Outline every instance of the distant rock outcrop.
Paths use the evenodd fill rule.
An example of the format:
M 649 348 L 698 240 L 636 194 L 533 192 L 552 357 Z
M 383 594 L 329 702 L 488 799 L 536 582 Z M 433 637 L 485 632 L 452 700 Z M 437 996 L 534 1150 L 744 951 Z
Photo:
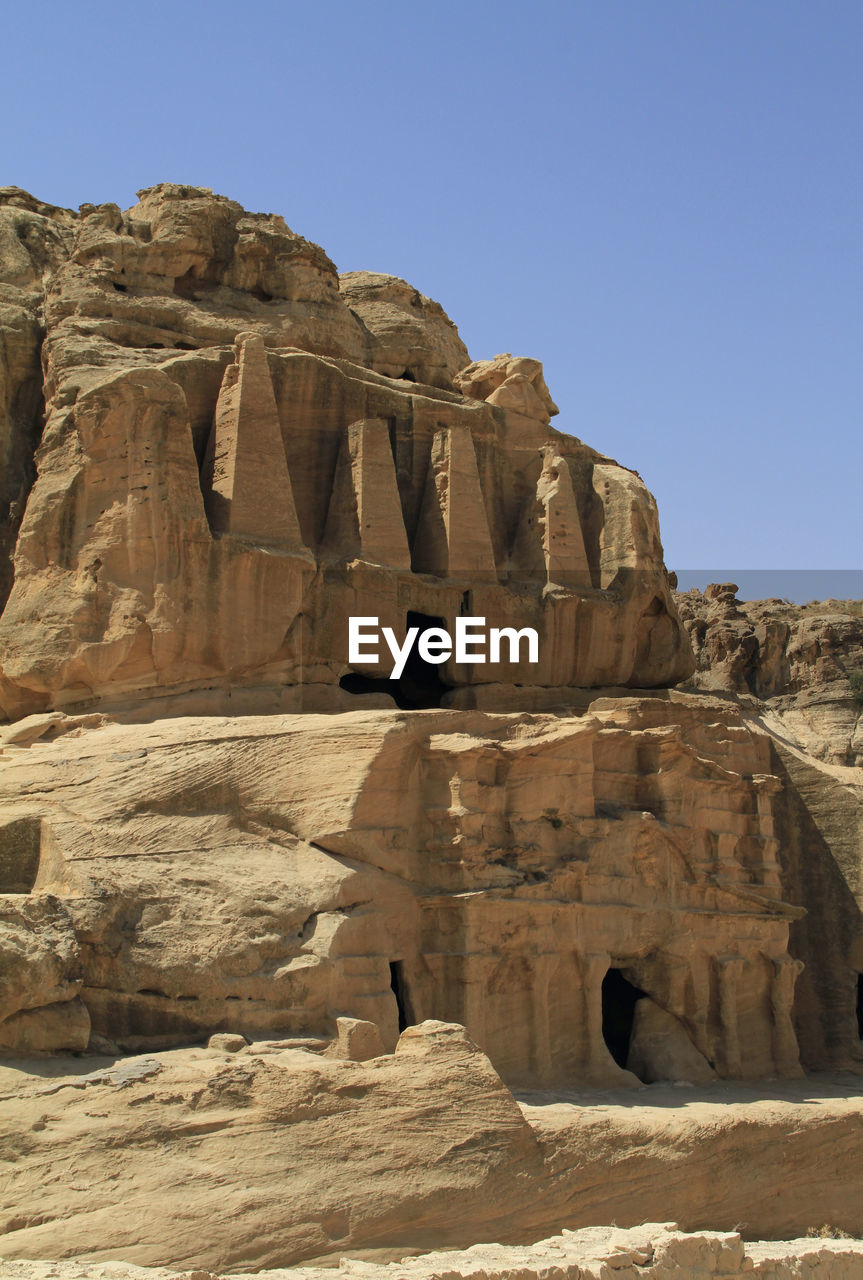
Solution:
M 728 690 L 756 697 L 782 724 L 789 737 L 814 758 L 838 765 L 863 765 L 863 700 L 860 688 L 852 688 L 851 679 L 863 679 L 863 602 L 831 600 L 800 606 L 781 599 L 739 601 L 735 583 L 709 585 L 703 593 L 696 590 L 676 594 L 679 613 L 693 645 L 698 667 L 690 683 L 706 690 Z

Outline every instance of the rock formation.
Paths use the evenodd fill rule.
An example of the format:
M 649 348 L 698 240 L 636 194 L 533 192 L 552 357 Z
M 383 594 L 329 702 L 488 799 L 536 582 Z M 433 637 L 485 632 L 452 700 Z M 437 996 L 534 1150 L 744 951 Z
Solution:
M 769 740 L 710 700 L 675 696 L 593 700 L 579 716 L 359 712 L 337 719 L 310 716 L 164 720 L 149 724 L 96 724 L 47 715 L 32 746 L 8 745 L 0 765 L 0 808 L 11 928 L 34 939 L 9 997 L 0 1033 L 10 1048 L 41 1006 L 52 1019 L 59 1000 L 85 1006 L 93 1032 L 129 1051 L 182 1043 L 220 1030 L 327 1037 L 339 1015 L 373 1022 L 391 1050 L 401 1026 L 431 1017 L 458 1022 L 481 1044 L 507 1082 L 525 1087 L 639 1083 L 627 1067 L 628 1028 L 639 996 L 662 1006 L 688 1047 L 688 1068 L 677 1068 L 644 1037 L 637 1046 L 641 1079 L 795 1075 L 799 1070 L 792 1011 L 797 965 L 787 950 L 788 927 L 803 912 L 784 901 L 772 803 L 781 785 L 771 771 Z M 65 938 L 54 983 L 47 986 L 42 956 L 46 927 Z M 86 1024 L 55 1047 L 85 1048 Z M 618 1039 L 608 1027 L 622 1018 Z
M 212 1271 L 248 1271 L 359 1255 L 378 1259 L 496 1240 L 516 1259 L 524 1246 L 560 1231 L 610 1222 L 626 1228 L 670 1216 L 688 1231 L 714 1230 L 786 1238 L 824 1227 L 863 1233 L 863 1177 L 859 1160 L 861 1091 L 796 1081 L 728 1091 L 655 1087 L 642 1093 L 529 1095 L 519 1104 L 461 1027 L 428 1021 L 403 1031 L 394 1052 L 361 1062 L 324 1057 L 295 1042 L 260 1041 L 232 1053 L 221 1047 L 174 1050 L 125 1059 L 85 1058 L 59 1076 L 0 1070 L 0 1136 L 13 1175 L 0 1186 L 0 1275 L 17 1275 L 9 1260 L 62 1257 Z M 691 1275 L 681 1253 L 679 1276 Z
M 709 585 L 704 593 L 690 590 L 675 597 L 698 660 L 692 684 L 710 690 L 728 690 L 757 698 L 777 723 L 778 729 L 811 757 L 836 765 L 863 766 L 863 707 L 848 678 L 863 670 L 863 607 L 859 601 L 826 601 L 798 607 L 780 599 L 740 602 L 734 583 Z
M 14 551 L 14 577 L 0 573 L 0 1051 L 11 1119 L 0 1137 L 16 1176 L 0 1196 L 0 1258 L 92 1257 L 155 1265 L 259 1269 L 365 1249 L 407 1252 L 493 1239 L 521 1247 L 568 1226 L 674 1218 L 684 1227 L 789 1234 L 825 1224 L 860 1232 L 858 1098 L 795 1083 L 805 1067 L 856 1069 L 863 1035 L 863 900 L 856 718 L 839 766 L 833 729 L 817 759 L 787 733 L 806 719 L 799 690 L 830 673 L 823 619 L 817 636 L 746 614 L 727 590 L 675 600 L 662 557 L 655 503 L 637 474 L 549 425 L 556 412 L 539 361 L 504 354 L 473 362 L 442 307 L 393 276 L 338 272 L 325 254 L 272 215 L 255 215 L 203 189 L 161 184 L 124 214 L 114 205 L 56 210 L 11 187 L 0 192 L 1 551 Z M 393 681 L 391 652 L 351 657 L 351 619 L 374 618 L 394 643 L 484 620 L 510 637 L 480 663 L 416 646 Z M 638 1266 L 690 1266 L 705 1260 L 704 1248 L 670 1235 Z M 740 1245 L 705 1246 L 713 1267 L 745 1268 Z M 769 1078 L 771 1103 L 746 1113 L 745 1082 Z M 753 1202 L 780 1161 L 788 1176 L 774 1205 Z M 857 625 L 829 623 L 831 642 L 853 657 Z M 827 1147 L 836 1171 L 816 1186 L 807 1171 Z M 681 1116 L 679 1088 L 699 1089 L 700 1116 Z M 595 1090 L 623 1090 L 609 1121 Z M 59 1161 L 75 1166 L 75 1181 L 44 1176 Z M 633 1101 L 645 1087 L 666 1091 L 655 1107 Z M 513 651 L 531 629 L 538 651 Z M 230 1226 L 213 1229 L 216 1201 Z
M 681 1233 L 673 1223 L 644 1224 L 636 1228 L 591 1228 L 564 1232 L 529 1246 L 478 1245 L 463 1251 L 435 1252 L 386 1264 L 342 1258 L 336 1273 L 340 1280 L 509 1280 L 516 1275 L 524 1280 L 541 1280 L 550 1275 L 575 1280 L 679 1280 L 704 1280 L 719 1276 L 726 1280 L 859 1280 L 863 1275 L 863 1242 L 826 1236 L 744 1244 L 738 1232 Z M 3 1272 L 8 1280 L 197 1280 L 210 1274 L 114 1263 L 47 1262 L 7 1262 Z M 254 1272 L 260 1280 L 332 1280 L 332 1268 L 306 1267 Z M 238 1280 L 248 1280 L 249 1273 L 238 1273 Z
M 237 204 L 202 190 L 166 184 L 144 192 L 128 214 L 108 205 L 72 212 L 46 209 L 12 188 L 2 193 L 4 225 L 16 243 L 7 274 L 21 300 L 6 343 L 8 487 L 4 546 L 15 544 L 15 582 L 0 622 L 0 712 L 13 719 L 37 710 L 125 705 L 142 697 L 207 690 L 214 707 L 242 686 L 277 709 L 347 709 L 353 702 L 339 681 L 388 677 L 380 663 L 350 669 L 343 618 L 353 612 L 376 615 L 403 637 L 409 612 L 450 625 L 465 611 L 541 632 L 540 660 L 527 676 L 530 686 L 558 689 L 609 684 L 663 686 L 689 673 L 692 660 L 667 587 L 654 502 L 635 475 L 548 425 L 553 406 L 538 361 L 503 357 L 473 365 L 442 308 L 393 277 L 351 272 L 340 280 L 324 251 L 293 234 L 279 217 L 246 214 Z M 505 660 L 476 671 L 450 661 L 435 675 L 452 705 L 472 705 L 475 685 L 504 709 L 526 676 Z M 36 477 L 17 539 L 15 534 L 44 414 Z
M 830 601 L 797 607 L 779 599 L 740 602 L 734 583 L 709 585 L 705 592 L 683 592 L 676 598 L 699 663 L 691 684 L 703 689 L 729 691 L 744 711 L 748 722 L 769 731 L 774 771 L 782 785 L 776 800 L 776 826 L 785 873 L 785 898 L 806 905 L 807 913 L 791 925 L 790 948 L 804 966 L 796 993 L 798 1031 L 805 1060 L 813 1067 L 827 1067 L 846 1054 L 856 1059 L 863 1043 L 863 790 L 860 689 L 851 683 L 863 668 L 863 606 L 857 601 Z

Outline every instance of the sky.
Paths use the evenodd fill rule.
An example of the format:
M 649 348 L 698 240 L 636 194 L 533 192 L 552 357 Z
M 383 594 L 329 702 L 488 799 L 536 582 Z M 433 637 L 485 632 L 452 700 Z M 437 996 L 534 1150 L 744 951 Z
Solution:
M 340 270 L 368 269 L 398 274 L 445 306 L 475 360 L 504 351 L 541 358 L 560 415 L 553 424 L 638 471 L 657 497 L 667 565 L 714 581 L 742 571 L 783 571 L 770 594 L 788 595 L 789 572 L 802 599 L 833 593 L 816 571 L 848 571 L 863 595 L 859 494 L 863 467 L 863 109 L 863 7 L 858 0 L 556 0 L 436 3 L 151 0 L 147 5 L 31 2 L 5 6 L 0 62 L 6 108 L 0 128 L 0 184 L 15 184 L 54 204 L 134 203 L 136 190 L 163 180 L 207 186 L 255 211 L 282 213 L 293 230 L 323 245 Z

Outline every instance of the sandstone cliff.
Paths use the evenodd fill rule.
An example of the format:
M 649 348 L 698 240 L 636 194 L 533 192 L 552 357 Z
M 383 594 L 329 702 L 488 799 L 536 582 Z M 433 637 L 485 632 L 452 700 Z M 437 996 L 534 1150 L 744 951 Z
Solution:
M 41 1024 L 58 1047 L 85 1049 L 91 1030 L 129 1050 L 180 1043 L 221 1030 L 328 1037 L 339 1014 L 372 1021 L 391 1049 L 401 1025 L 431 1017 L 463 1023 L 509 1082 L 525 1085 L 639 1083 L 627 1067 L 628 1029 L 616 1059 L 608 1025 L 616 1002 L 631 1016 L 637 992 L 663 1010 L 667 1025 L 635 1039 L 643 1079 L 794 1074 L 800 1069 L 791 1015 L 798 966 L 787 950 L 788 928 L 801 911 L 783 900 L 772 805 L 781 785 L 771 771 L 769 739 L 714 702 L 674 695 L 669 698 L 594 699 L 583 714 L 503 717 L 455 712 L 174 720 L 125 725 L 46 717 L 8 733 L 0 770 L 7 943 L 22 957 L 6 980 L 0 1043 L 21 1051 Z
M 346 616 L 372 614 L 403 638 L 411 613 L 431 623 L 470 614 L 541 631 L 540 658 L 527 682 L 533 686 L 666 685 L 687 674 L 692 663 L 664 572 L 655 504 L 636 474 L 548 425 L 554 407 L 537 361 L 506 356 L 473 364 L 442 307 L 394 277 L 354 271 L 341 278 L 323 250 L 292 232 L 278 215 L 256 215 L 202 189 L 165 184 L 143 192 L 133 209 L 85 206 L 77 213 L 45 207 L 13 187 L 0 192 L 8 314 L 1 348 L 7 459 L 0 551 L 14 546 L 15 581 L 0 621 L 0 713 L 12 719 L 36 710 L 126 703 L 144 697 L 203 690 L 214 707 L 249 689 L 248 709 L 345 709 L 354 693 L 389 675 L 391 663 L 348 664 Z M 471 685 L 491 686 L 502 708 L 513 685 L 525 684 L 523 668 L 504 658 L 481 669 L 448 661 L 429 690 L 408 679 L 395 692 L 402 705 L 471 705 Z
M 737 599 L 735 584 L 709 585 L 704 593 L 695 590 L 675 595 L 678 607 L 698 662 L 691 684 L 709 690 L 728 690 L 757 697 L 780 723 L 783 733 L 809 755 L 836 765 L 863 766 L 863 706 L 849 679 L 863 670 L 863 607 L 859 601 L 828 601 L 799 606 L 780 599 L 744 602 Z
M 15 1176 L 0 1192 L 0 1258 L 90 1257 L 153 1265 L 259 1269 L 360 1251 L 411 1252 L 493 1239 L 524 1246 L 566 1226 L 675 1218 L 682 1226 L 789 1235 L 827 1224 L 860 1233 L 858 1101 L 853 1079 L 799 1084 L 803 1068 L 857 1069 L 863 1035 L 863 871 L 857 720 L 843 682 L 860 645 L 856 621 L 781 621 L 741 608 L 727 590 L 675 599 L 663 562 L 655 503 L 637 475 L 550 424 L 557 411 L 538 361 L 505 353 L 473 362 L 442 307 L 392 275 L 337 271 L 324 252 L 284 224 L 202 189 L 165 184 L 142 192 L 135 208 L 54 209 L 11 187 L 0 192 L 1 553 L 14 559 L 0 579 L 0 1048 L 0 1147 Z M 414 661 L 392 682 L 389 657 L 349 659 L 348 617 L 373 615 L 396 635 L 473 618 L 538 633 L 538 659 Z M 633 1267 L 746 1270 L 739 1240 L 701 1244 L 649 1234 L 629 1248 Z M 783 1192 L 771 1202 L 759 1192 L 781 1163 Z
M 843 1049 L 857 1056 L 863 1032 L 863 790 L 860 692 L 854 676 L 863 669 L 863 623 L 860 601 L 826 601 L 797 606 L 780 599 L 741 602 L 734 583 L 678 594 L 678 607 L 698 660 L 692 686 L 732 693 L 749 721 L 767 730 L 772 740 L 773 769 L 783 785 L 775 806 L 785 897 L 806 905 L 806 915 L 792 924 L 790 948 L 805 965 L 796 992 L 796 1019 L 804 1057 L 811 1066 L 828 1066 Z M 855 1024 L 849 1023 L 848 1012 L 854 1009 Z

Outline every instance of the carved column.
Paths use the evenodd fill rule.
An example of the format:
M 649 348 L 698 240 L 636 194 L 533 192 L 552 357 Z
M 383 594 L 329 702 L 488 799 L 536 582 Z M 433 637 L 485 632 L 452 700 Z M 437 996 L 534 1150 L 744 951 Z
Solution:
M 709 959 L 700 952 L 691 958 L 690 978 L 692 986 L 692 1009 L 686 1013 L 695 1047 L 711 1062 L 714 1058 L 714 1049 L 709 1032 L 708 1019 L 710 992 L 710 974 Z
M 555 1083 L 555 1071 L 552 1059 L 551 1006 L 551 994 L 553 977 L 558 967 L 558 958 L 555 954 L 544 953 L 536 956 L 533 963 L 533 984 L 531 1010 L 533 1026 L 532 1030 L 534 1043 L 536 1076 L 541 1085 L 550 1085 Z
M 608 971 L 611 957 L 606 953 L 582 955 L 583 1022 L 585 1043 L 585 1054 L 584 1067 L 588 1079 L 601 1079 L 608 1075 L 610 1056 L 602 1035 L 602 981 Z
M 742 1069 L 738 1019 L 738 985 L 743 966 L 743 959 L 738 956 L 723 956 L 715 959 L 719 989 L 719 1015 L 721 1031 L 720 1055 L 723 1066 L 722 1075 L 731 1078 L 739 1078 L 742 1074 Z
M 788 1077 L 795 1077 L 803 1074 L 799 1061 L 799 1049 L 791 1015 L 797 979 L 804 966 L 802 962 L 787 956 L 772 958 L 773 973 L 770 988 L 772 1020 L 772 1048 L 775 1067 L 777 1074 Z

